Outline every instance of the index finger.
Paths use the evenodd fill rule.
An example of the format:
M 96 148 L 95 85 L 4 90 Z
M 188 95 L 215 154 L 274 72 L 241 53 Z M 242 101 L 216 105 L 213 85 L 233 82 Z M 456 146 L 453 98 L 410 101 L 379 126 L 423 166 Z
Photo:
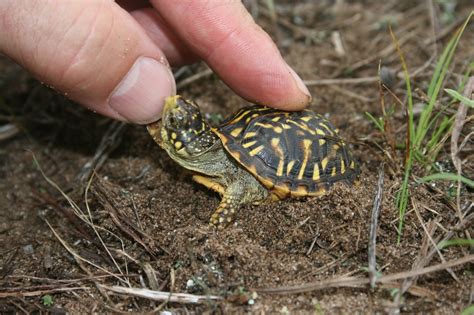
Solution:
M 262 30 L 254 21 L 241 2 L 236 0 L 195 1 L 191 0 L 180 1 L 170 0 L 151 0 L 151 2 L 165 20 L 196 54 L 200 56 L 222 79 L 230 87 L 237 93 L 252 102 L 289 110 L 297 110 L 306 107 L 311 99 L 311 95 L 301 79 L 283 59 L 278 49 L 267 33 Z

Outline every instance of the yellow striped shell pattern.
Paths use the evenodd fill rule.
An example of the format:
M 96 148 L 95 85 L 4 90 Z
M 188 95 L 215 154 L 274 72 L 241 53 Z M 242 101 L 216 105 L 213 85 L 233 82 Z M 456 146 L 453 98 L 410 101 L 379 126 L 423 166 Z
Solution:
M 310 110 L 306 110 L 298 112 L 287 112 L 257 105 L 243 108 L 219 127 L 213 130 L 220 138 L 227 151 L 242 165 L 279 198 L 319 195 L 323 193 L 335 183 L 341 180 L 351 184 L 359 172 L 358 165 L 350 153 L 347 145 L 338 135 L 334 126 L 326 119 Z

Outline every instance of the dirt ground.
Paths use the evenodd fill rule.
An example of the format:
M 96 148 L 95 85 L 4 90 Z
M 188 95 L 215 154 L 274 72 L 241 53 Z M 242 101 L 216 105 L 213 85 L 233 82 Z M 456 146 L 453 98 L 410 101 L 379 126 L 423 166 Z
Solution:
M 415 179 L 426 174 L 417 164 L 410 186 L 411 197 L 401 242 L 397 244 L 398 211 L 395 205 L 395 197 L 403 177 L 403 149 L 392 152 L 365 112 L 381 117 L 379 84 L 374 79 L 380 61 L 384 68 L 384 80 L 401 100 L 405 99 L 405 85 L 398 75 L 402 67 L 388 31 L 390 23 L 406 57 L 415 88 L 426 91 L 437 58 L 450 37 L 472 9 L 467 1 L 275 1 L 276 21 L 263 2 L 245 1 L 258 22 L 276 41 L 284 57 L 305 80 L 315 81 L 309 87 L 314 97 L 311 108 L 325 115 L 340 129 L 362 166 L 359 184 L 352 187 L 338 185 L 325 196 L 242 208 L 234 225 L 219 233 L 208 226 L 209 217 L 218 204 L 218 196 L 197 184 L 154 143 L 143 126 L 124 125 L 90 113 L 43 86 L 7 59 L 0 57 L 0 126 L 13 123 L 21 131 L 0 141 L 0 313 L 50 311 L 54 313 L 74 312 L 160 312 L 165 310 L 177 313 L 342 313 L 458 313 L 473 303 L 473 261 L 432 272 L 422 272 L 419 277 L 400 276 L 391 280 L 383 277 L 462 259 L 470 254 L 469 247 L 452 246 L 441 251 L 442 259 L 433 249 L 432 242 L 446 237 L 463 238 L 472 233 L 472 190 L 461 186 L 460 206 L 470 219 L 461 226 L 457 215 L 456 186 L 446 182 L 419 184 Z M 211 117 L 226 116 L 245 104 L 213 74 L 183 85 L 178 92 L 196 101 Z M 369 230 L 377 183 L 378 169 L 383 161 L 385 177 L 376 246 L 377 269 L 383 280 L 372 289 L 367 283 Z M 156 301 L 110 291 L 112 285 L 220 297 L 216 300 L 205 299 L 196 304 Z M 474 26 L 471 22 L 461 40 L 445 86 L 456 89 L 473 58 Z M 406 135 L 406 118 L 400 106 L 393 106 L 392 127 L 397 143 L 403 143 Z M 473 178 L 472 139 L 460 155 L 464 162 L 464 173 Z M 207 70 L 202 64 L 178 70 L 178 82 Z M 448 140 L 438 159 L 438 164 L 452 171 Z M 367 78 L 358 83 L 328 82 L 324 79 Z M 397 103 L 385 91 L 387 107 Z M 421 102 L 423 93 L 415 94 L 415 105 Z M 469 133 L 472 124 L 465 126 L 462 137 Z M 278 292 L 264 292 L 270 288 L 279 288 Z

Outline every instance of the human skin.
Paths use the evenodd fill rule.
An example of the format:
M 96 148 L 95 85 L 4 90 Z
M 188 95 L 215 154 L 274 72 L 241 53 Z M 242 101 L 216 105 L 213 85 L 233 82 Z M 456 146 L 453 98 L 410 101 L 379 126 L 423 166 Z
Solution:
M 238 94 L 249 101 L 288 110 L 303 109 L 311 100 L 310 94 L 300 78 L 283 59 L 273 41 L 254 21 L 240 1 L 236 0 L 153 0 L 149 1 L 73 0 L 1 0 L 0 5 L 0 52 L 8 56 L 28 70 L 40 81 L 94 111 L 113 118 L 133 123 L 144 124 L 157 120 L 160 116 L 165 97 L 176 94 L 176 86 L 169 66 L 177 66 L 203 60 L 215 71 L 224 82 Z

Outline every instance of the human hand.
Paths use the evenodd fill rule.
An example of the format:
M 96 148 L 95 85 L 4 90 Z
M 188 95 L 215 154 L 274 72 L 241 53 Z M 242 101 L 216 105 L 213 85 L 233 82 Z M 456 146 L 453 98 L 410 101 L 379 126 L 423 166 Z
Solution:
M 304 108 L 310 101 L 310 94 L 297 74 L 286 64 L 272 40 L 253 20 L 239 0 L 194 1 L 158 0 L 145 1 L 71 0 L 32 1 L 28 0 L 3 0 L 0 4 L 0 51 L 26 68 L 42 82 L 94 111 L 116 119 L 142 124 L 157 120 L 160 116 L 165 97 L 176 94 L 176 86 L 168 64 L 176 66 L 202 59 L 237 93 L 248 100 L 284 109 L 295 110 Z

